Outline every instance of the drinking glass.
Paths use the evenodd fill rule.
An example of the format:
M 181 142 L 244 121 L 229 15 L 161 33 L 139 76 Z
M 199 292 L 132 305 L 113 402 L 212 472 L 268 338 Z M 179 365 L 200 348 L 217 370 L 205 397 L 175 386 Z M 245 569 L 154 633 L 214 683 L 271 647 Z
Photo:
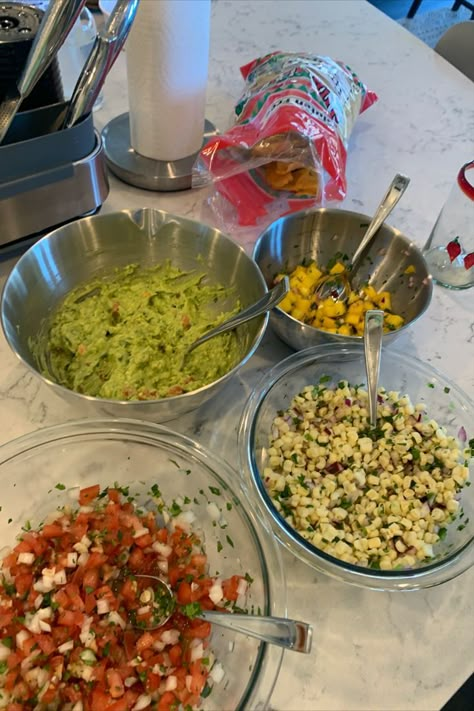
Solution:
M 474 160 L 462 165 L 456 180 L 435 224 L 423 251 L 433 279 L 442 286 L 453 289 L 464 289 L 474 286 Z

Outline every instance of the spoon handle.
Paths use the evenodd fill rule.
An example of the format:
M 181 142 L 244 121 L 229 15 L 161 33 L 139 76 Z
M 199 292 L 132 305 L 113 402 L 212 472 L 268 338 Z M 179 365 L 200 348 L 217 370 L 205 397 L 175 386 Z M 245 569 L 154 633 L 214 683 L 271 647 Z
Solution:
M 382 310 L 368 310 L 365 315 L 364 338 L 364 350 L 366 371 L 369 397 L 369 411 L 370 423 L 372 427 L 376 427 L 377 415 L 377 395 L 380 365 L 380 359 L 382 344 L 384 313 Z
M 229 613 L 214 611 L 202 611 L 200 617 L 213 624 L 240 632 L 268 643 L 283 647 L 289 650 L 308 654 L 311 650 L 312 638 L 312 628 L 309 624 L 284 618 L 246 615 L 239 613 Z
M 218 326 L 210 330 L 195 341 L 188 347 L 188 353 L 195 348 L 215 336 L 233 329 L 242 324 L 268 311 L 278 304 L 289 291 L 289 278 L 285 276 L 280 282 L 256 302 Z
M 399 201 L 406 189 L 410 181 L 408 177 L 401 174 L 396 174 L 390 186 L 375 213 L 363 238 L 354 254 L 351 267 L 351 271 L 355 271 L 359 261 L 368 244 Z

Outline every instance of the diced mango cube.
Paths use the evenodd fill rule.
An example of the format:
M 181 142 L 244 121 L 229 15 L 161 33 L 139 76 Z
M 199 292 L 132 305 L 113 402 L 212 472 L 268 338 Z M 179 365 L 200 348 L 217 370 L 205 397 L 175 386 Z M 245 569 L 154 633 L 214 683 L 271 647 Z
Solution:
M 322 302 L 324 315 L 333 318 L 339 317 L 344 315 L 346 311 L 345 304 L 341 301 L 336 301 L 332 298 L 328 298 Z
M 342 273 L 347 270 L 346 269 L 344 265 L 340 262 L 336 262 L 329 271 L 329 274 L 338 274 Z
M 395 314 L 385 314 L 385 323 L 390 330 L 395 330 L 399 328 L 403 325 L 404 321 L 403 317 Z
M 384 310 L 391 310 L 391 294 L 387 291 L 381 291 L 376 298 L 376 302 L 379 307 Z

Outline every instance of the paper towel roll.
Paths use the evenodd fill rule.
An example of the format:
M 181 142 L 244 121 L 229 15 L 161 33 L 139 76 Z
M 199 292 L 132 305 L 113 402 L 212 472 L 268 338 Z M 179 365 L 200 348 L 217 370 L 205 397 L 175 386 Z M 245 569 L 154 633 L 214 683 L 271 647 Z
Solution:
M 208 70 L 210 19 L 210 0 L 141 0 L 126 47 L 131 143 L 134 150 L 142 155 L 156 160 L 173 161 L 190 156 L 201 148 L 203 138 L 205 115 L 206 89 Z

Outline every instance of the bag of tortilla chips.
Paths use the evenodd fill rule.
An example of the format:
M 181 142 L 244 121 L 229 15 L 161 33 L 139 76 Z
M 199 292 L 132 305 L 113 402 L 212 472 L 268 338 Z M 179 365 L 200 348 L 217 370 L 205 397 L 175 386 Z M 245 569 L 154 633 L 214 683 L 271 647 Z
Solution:
M 198 187 L 211 183 L 214 189 L 210 199 L 211 207 L 226 227 L 255 225 L 272 220 L 288 212 L 324 204 L 328 200 L 342 200 L 347 192 L 345 172 L 348 141 L 357 116 L 376 101 L 376 95 L 367 89 L 349 67 L 328 57 L 306 54 L 274 52 L 241 67 L 246 89 L 235 107 L 235 124 L 226 132 L 210 140 L 201 151 L 194 168 L 193 186 Z

